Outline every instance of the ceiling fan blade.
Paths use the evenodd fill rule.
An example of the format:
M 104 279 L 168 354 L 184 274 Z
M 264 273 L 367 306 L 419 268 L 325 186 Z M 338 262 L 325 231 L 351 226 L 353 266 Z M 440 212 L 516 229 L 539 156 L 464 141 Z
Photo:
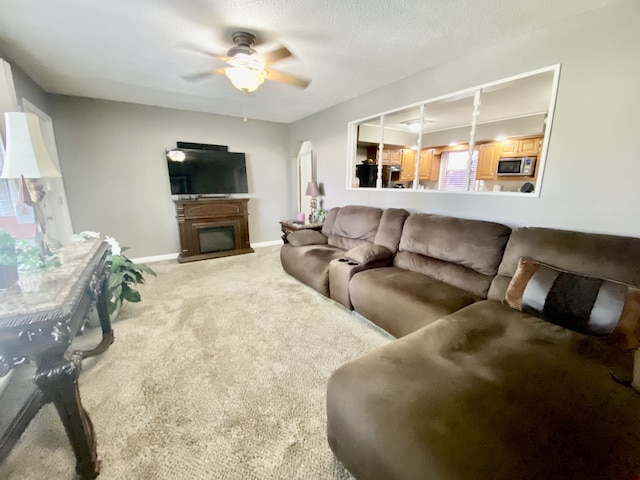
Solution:
M 261 55 L 266 65 L 271 64 L 288 57 L 292 55 L 290 51 L 285 47 L 283 46 L 279 48 L 270 52 L 265 53 Z
M 310 80 L 308 80 L 286 73 L 271 69 L 265 69 L 266 75 L 265 79 L 298 87 L 304 89 L 310 84 Z
M 226 55 L 223 55 L 207 49 L 201 47 L 201 46 L 190 44 L 182 44 L 178 47 L 185 50 L 202 55 L 210 57 L 226 62 L 231 58 Z
M 224 68 L 220 68 L 215 70 L 183 75 L 181 77 L 186 80 L 190 82 L 196 82 L 205 80 L 209 78 L 214 75 L 224 74 Z

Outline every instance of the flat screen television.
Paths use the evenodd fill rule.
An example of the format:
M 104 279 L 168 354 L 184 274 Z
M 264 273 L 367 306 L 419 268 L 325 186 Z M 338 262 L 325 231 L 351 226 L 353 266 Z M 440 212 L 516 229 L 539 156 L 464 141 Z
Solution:
M 245 153 L 198 149 L 174 148 L 167 151 L 167 163 L 172 195 L 225 195 L 239 193 L 248 193 L 248 188 Z

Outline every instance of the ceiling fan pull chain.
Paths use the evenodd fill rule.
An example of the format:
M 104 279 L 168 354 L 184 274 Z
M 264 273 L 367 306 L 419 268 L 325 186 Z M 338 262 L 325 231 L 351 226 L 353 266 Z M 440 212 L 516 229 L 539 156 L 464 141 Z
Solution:
M 243 92 L 243 102 L 242 100 L 243 108 L 243 122 L 246 123 L 247 123 L 246 106 L 246 102 L 247 92 Z

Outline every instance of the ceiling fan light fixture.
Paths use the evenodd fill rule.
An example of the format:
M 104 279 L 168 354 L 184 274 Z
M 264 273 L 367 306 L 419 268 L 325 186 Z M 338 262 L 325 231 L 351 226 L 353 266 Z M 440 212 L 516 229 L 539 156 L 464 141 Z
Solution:
M 246 93 L 253 92 L 264 82 L 265 72 L 252 69 L 245 66 L 237 66 L 235 67 L 229 67 L 225 68 L 225 74 L 236 88 Z

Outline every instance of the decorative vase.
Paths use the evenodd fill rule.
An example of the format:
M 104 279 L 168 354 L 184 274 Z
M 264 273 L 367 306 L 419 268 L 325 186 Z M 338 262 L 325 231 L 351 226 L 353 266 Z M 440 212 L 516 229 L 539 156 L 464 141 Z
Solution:
M 88 318 L 86 322 L 86 326 L 93 328 L 100 326 L 99 316 L 98 315 L 97 309 L 94 305 L 89 311 Z M 113 313 L 110 314 L 110 321 L 113 323 L 116 319 L 121 308 L 121 305 L 118 305 Z

